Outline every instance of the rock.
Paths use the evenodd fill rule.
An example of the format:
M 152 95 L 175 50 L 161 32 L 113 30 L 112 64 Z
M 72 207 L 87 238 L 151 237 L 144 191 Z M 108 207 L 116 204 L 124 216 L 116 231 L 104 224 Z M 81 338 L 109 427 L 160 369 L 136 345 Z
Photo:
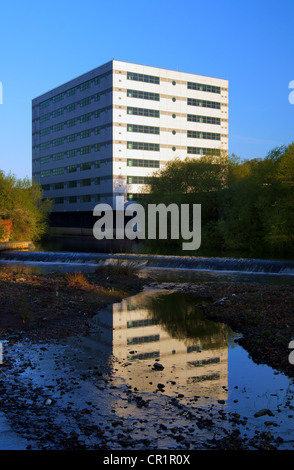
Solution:
M 165 387 L 165 385 L 160 383 L 156 386 L 160 389 L 166 388 Z
M 153 368 L 155 370 L 163 370 L 164 368 L 164 366 L 162 364 L 158 363 L 154 363 Z
M 45 402 L 46 407 L 47 406 L 52 404 L 52 400 L 51 399 L 47 399 Z
M 254 414 L 254 417 L 260 417 L 265 415 L 274 416 L 274 414 L 268 409 L 263 409 L 259 411 Z

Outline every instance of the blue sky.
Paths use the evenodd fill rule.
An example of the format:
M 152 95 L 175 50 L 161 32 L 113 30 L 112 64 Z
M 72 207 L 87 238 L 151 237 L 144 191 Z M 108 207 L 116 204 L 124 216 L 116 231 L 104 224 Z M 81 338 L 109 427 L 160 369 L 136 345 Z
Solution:
M 234 153 L 243 158 L 263 157 L 273 148 L 294 141 L 294 105 L 289 103 L 289 84 L 294 78 L 294 30 L 293 26 L 294 4 L 292 0 L 268 1 L 248 0 L 244 2 L 230 1 L 166 0 L 132 1 L 124 2 L 120 0 L 59 0 L 43 1 L 27 0 L 0 0 L 0 81 L 3 86 L 3 102 L 0 106 L 0 169 L 6 173 L 11 172 L 19 178 L 31 177 L 31 100 L 39 95 L 114 58 L 120 60 L 229 79 L 229 153 Z

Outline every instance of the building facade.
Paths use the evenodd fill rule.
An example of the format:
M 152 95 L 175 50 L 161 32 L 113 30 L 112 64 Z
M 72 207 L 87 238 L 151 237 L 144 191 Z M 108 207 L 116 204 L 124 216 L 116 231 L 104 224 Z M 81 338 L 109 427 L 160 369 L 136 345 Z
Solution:
M 124 195 L 125 200 L 135 200 L 150 176 L 169 161 L 176 158 L 199 157 L 210 152 L 217 155 L 222 151 L 228 152 L 228 81 L 226 80 L 113 60 L 34 99 L 32 103 L 32 178 L 43 186 L 44 196 L 53 200 L 53 212 L 57 214 L 92 213 L 96 203 L 103 202 L 109 204 L 115 209 L 115 197 Z

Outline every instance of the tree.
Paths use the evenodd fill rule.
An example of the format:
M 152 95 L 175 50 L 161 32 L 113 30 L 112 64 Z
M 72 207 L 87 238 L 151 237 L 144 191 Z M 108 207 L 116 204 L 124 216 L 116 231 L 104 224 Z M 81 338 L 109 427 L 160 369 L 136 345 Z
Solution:
M 11 240 L 31 240 L 35 241 L 41 238 L 45 234 L 47 227 L 48 216 L 51 209 L 51 203 L 47 200 L 42 200 L 42 191 L 40 185 L 34 182 L 32 184 L 28 178 L 22 179 L 17 179 L 14 175 L 10 174 L 6 175 L 0 171 L 0 219 L 10 219 L 12 222 L 12 229 Z

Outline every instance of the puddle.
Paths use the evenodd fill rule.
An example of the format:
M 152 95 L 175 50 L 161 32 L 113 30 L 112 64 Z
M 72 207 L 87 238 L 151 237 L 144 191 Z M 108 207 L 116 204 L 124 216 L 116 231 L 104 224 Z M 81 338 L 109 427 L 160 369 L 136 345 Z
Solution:
M 156 417 L 148 417 L 149 424 L 152 420 L 165 422 L 169 416 L 165 407 L 158 406 L 163 397 L 175 404 L 178 399 L 186 410 L 202 410 L 208 412 L 218 421 L 222 411 L 232 416 L 239 416 L 245 420 L 241 435 L 247 437 L 254 437 L 256 432 L 269 432 L 282 438 L 284 448 L 292 448 L 294 440 L 293 421 L 294 414 L 293 399 L 294 386 L 292 380 L 266 366 L 254 364 L 245 350 L 233 341 L 238 336 L 225 325 L 206 320 L 202 314 L 198 304 L 211 300 L 182 294 L 172 291 L 159 292 L 150 290 L 136 295 L 101 311 L 94 319 L 100 330 L 96 336 L 80 339 L 76 346 L 94 357 L 103 358 L 104 363 L 108 365 L 108 372 L 113 381 L 125 384 L 148 400 L 155 403 Z M 115 410 L 116 416 L 126 418 L 130 412 L 129 408 L 125 409 L 118 400 Z M 263 409 L 267 409 L 271 412 L 257 418 L 253 415 Z M 138 416 L 138 409 L 132 409 L 133 419 Z M 221 423 L 220 427 L 225 428 L 227 424 Z

